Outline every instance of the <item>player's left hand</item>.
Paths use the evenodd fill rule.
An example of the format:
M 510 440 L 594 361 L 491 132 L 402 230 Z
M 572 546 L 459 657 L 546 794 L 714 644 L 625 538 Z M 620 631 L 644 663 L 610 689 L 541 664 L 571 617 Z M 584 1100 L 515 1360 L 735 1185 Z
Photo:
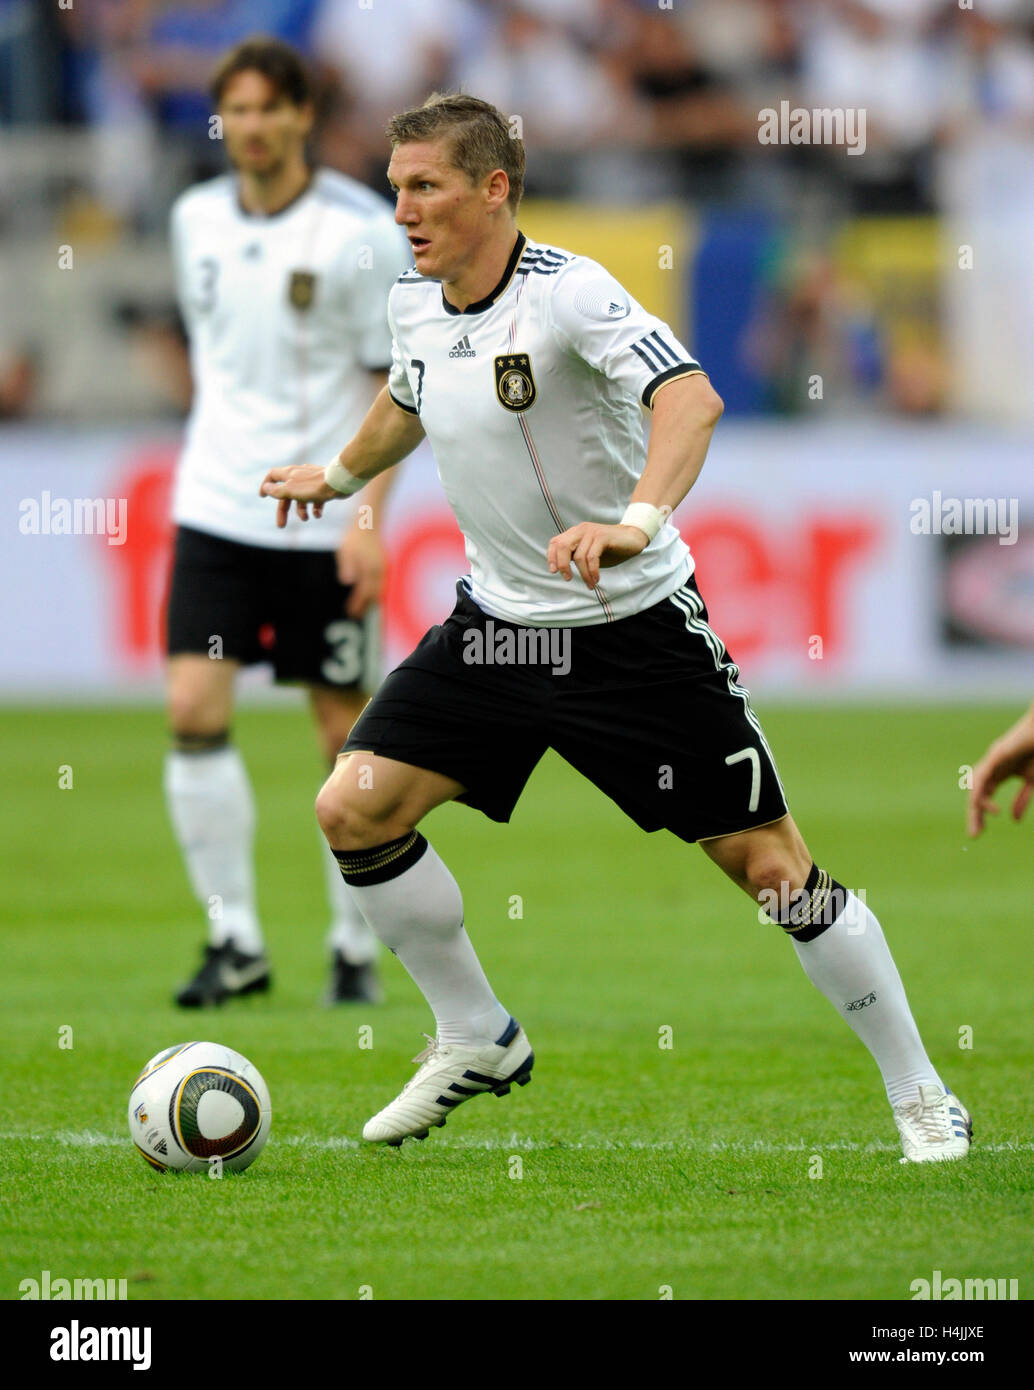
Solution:
M 572 579 L 572 562 L 588 587 L 593 590 L 599 583 L 601 568 L 613 567 L 639 554 L 649 542 L 646 533 L 635 526 L 584 522 L 570 528 L 550 541 L 547 553 L 548 565 L 551 573 L 559 572 L 568 581 Z
M 385 550 L 376 532 L 371 528 L 361 528 L 354 523 L 346 531 L 336 551 L 337 570 L 339 582 L 352 588 L 346 611 L 348 617 L 355 619 L 363 617 L 370 605 L 379 602 L 383 594 L 387 571 Z

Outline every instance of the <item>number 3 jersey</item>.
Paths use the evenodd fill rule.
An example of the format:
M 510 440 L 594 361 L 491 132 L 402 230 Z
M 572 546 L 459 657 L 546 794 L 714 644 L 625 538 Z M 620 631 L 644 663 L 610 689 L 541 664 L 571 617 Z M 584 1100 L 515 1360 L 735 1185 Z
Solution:
M 645 609 L 683 586 L 693 571 L 693 559 L 675 527 L 668 523 L 641 554 L 601 573 L 601 585 L 591 592 L 576 573 L 570 582 L 548 571 L 547 552 L 551 537 L 580 522 L 619 523 L 646 462 L 640 402 L 648 407 L 664 383 L 702 370 L 664 322 L 647 313 L 599 263 L 552 247 L 530 242 L 520 233 L 503 277 L 491 295 L 459 311 L 444 299 L 441 283 L 407 270 L 391 291 L 388 309 L 394 344 L 389 389 L 396 404 L 419 417 L 433 450 L 443 487 L 465 538 L 471 597 L 484 611 L 509 621 L 538 626 L 580 626 L 614 621 Z
M 269 467 L 328 462 L 356 432 L 373 397 L 369 372 L 386 370 L 392 353 L 385 306 L 392 284 L 412 260 L 388 202 L 340 173 L 320 169 L 293 203 L 269 217 L 248 214 L 239 205 L 236 175 L 227 175 L 188 189 L 172 208 L 171 231 L 178 297 L 190 337 L 194 396 L 176 482 L 173 511 L 177 523 L 252 545 L 324 551 L 335 548 L 352 508 L 335 508 L 317 524 L 300 522 L 293 512 L 287 529 L 275 528 L 275 504 L 257 492 Z

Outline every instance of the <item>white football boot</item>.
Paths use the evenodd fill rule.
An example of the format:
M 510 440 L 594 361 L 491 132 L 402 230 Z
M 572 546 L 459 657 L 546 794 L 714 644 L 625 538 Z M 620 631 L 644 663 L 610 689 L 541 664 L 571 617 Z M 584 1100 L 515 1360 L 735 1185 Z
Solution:
M 901 1138 L 904 1155 L 900 1162 L 934 1162 L 960 1159 L 968 1155 L 972 1133 L 972 1123 L 968 1113 L 956 1096 L 934 1084 L 917 1086 L 917 1099 L 912 1103 L 895 1107 L 893 1113 Z
M 426 1140 L 430 1126 L 442 1127 L 454 1107 L 475 1096 L 489 1092 L 498 1096 L 509 1094 L 512 1084 L 523 1086 L 530 1081 L 534 1055 L 526 1035 L 513 1017 L 498 1041 L 478 1048 L 453 1044 L 440 1045 L 427 1035 L 428 1047 L 412 1060 L 422 1065 L 396 1099 L 368 1121 L 363 1130 L 363 1140 L 399 1146 L 407 1136 Z

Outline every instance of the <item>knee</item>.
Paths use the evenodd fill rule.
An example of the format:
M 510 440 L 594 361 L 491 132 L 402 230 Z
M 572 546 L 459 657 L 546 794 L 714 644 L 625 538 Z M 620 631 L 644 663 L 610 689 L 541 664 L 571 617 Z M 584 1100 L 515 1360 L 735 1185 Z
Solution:
M 782 849 L 766 848 L 747 857 L 743 872 L 747 885 L 755 897 L 769 896 L 773 893 L 784 895 L 802 889 L 811 867 L 811 858 Z
M 227 726 L 226 715 L 222 709 L 213 710 L 210 702 L 201 697 L 198 692 L 187 689 L 170 691 L 167 701 L 167 714 L 170 730 L 175 737 L 208 736 L 224 732 Z
M 324 784 L 316 798 L 315 809 L 319 825 L 332 848 L 342 850 L 372 848 L 404 833 L 408 827 L 396 828 L 391 809 L 369 789 L 360 788 L 356 778 L 346 778 L 337 769 Z
M 179 656 L 171 659 L 167 673 L 166 690 L 166 709 L 170 729 L 175 737 L 206 737 L 227 732 L 231 721 L 233 684 L 232 669 L 227 669 L 224 664 L 193 656 Z
M 316 798 L 315 805 L 316 816 L 321 829 L 331 845 L 340 848 L 351 848 L 355 847 L 350 841 L 354 823 L 354 817 L 347 797 L 342 788 L 333 786 L 333 779 L 329 779 L 321 788 Z

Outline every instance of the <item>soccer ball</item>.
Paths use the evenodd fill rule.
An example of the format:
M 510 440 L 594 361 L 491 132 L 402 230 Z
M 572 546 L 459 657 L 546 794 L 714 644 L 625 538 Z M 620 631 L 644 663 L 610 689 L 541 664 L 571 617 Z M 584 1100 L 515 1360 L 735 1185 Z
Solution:
M 137 1150 L 149 1165 L 162 1172 L 168 1169 L 188 1171 L 241 1170 L 253 1163 L 268 1139 L 272 1113 L 268 1087 L 258 1070 L 241 1053 L 215 1043 L 192 1041 L 166 1048 L 150 1059 L 132 1087 L 128 1105 L 129 1130 Z

